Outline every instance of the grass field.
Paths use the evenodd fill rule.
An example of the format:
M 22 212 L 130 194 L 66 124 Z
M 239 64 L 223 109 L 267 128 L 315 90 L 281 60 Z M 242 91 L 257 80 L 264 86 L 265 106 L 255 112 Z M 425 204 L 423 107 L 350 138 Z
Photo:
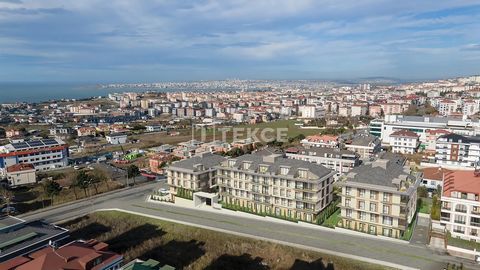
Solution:
M 164 264 L 174 265 L 177 269 L 320 269 L 340 269 L 344 270 L 363 269 L 386 269 L 381 266 L 369 264 L 340 257 L 322 254 L 272 243 L 178 224 L 114 211 L 100 212 L 61 224 L 70 230 L 72 238 L 94 238 L 108 243 L 111 250 L 123 254 L 126 262 L 136 258 L 146 259 L 153 258 Z
M 421 203 L 419 211 L 420 213 L 429 214 L 430 214 L 432 205 L 432 199 L 428 198 L 422 198 L 421 201 Z
M 341 219 L 340 213 L 341 209 L 337 209 L 333 214 L 328 217 L 322 225 L 330 227 L 336 227 Z

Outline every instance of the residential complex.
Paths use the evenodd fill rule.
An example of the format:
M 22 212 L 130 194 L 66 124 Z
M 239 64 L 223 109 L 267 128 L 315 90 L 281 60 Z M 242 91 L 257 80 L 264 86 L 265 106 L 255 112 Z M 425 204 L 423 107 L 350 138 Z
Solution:
M 452 237 L 457 237 L 472 241 L 480 242 L 480 174 L 476 171 L 463 171 L 458 170 L 454 171 L 445 171 L 443 178 L 443 186 L 441 199 L 442 203 L 441 210 L 441 224 L 445 225 L 446 229 L 451 233 Z
M 222 162 L 217 168 L 216 182 L 220 197 L 223 202 L 235 204 L 253 209 L 253 211 L 270 213 L 277 216 L 282 216 L 313 222 L 322 209 L 329 205 L 332 200 L 333 186 L 333 178 L 335 172 L 320 165 L 305 161 L 289 159 L 280 154 L 261 155 L 257 154 L 249 154 L 234 158 L 230 158 Z
M 343 227 L 376 235 L 382 235 L 397 238 L 401 238 L 412 221 L 416 210 L 417 198 L 417 188 L 421 181 L 421 173 L 411 172 L 408 166 L 405 165 L 406 160 L 401 156 L 389 153 L 384 153 L 380 158 L 372 162 L 367 163 L 350 171 L 344 180 L 338 183 L 342 188 L 340 209 Z

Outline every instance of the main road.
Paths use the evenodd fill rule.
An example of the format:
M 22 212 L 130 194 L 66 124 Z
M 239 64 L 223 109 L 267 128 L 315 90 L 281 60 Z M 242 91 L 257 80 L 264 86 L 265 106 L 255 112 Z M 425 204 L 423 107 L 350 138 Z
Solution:
M 49 208 L 36 212 L 25 214 L 19 217 L 28 220 L 43 219 L 48 222 L 55 223 L 81 216 L 102 209 L 119 209 L 179 222 L 248 236 L 263 239 L 268 239 L 274 241 L 317 250 L 327 250 L 331 253 L 348 254 L 363 258 L 385 262 L 412 268 L 436 270 L 444 268 L 447 262 L 463 263 L 467 266 L 476 267 L 468 261 L 463 261 L 442 253 L 436 253 L 425 246 L 372 238 L 359 235 L 353 235 L 340 233 L 333 230 L 329 231 L 300 226 L 299 225 L 247 217 L 230 215 L 208 211 L 180 207 L 172 205 L 147 203 L 146 199 L 151 190 L 158 188 L 159 183 L 149 183 L 142 185 L 101 195 L 97 197 L 59 206 Z

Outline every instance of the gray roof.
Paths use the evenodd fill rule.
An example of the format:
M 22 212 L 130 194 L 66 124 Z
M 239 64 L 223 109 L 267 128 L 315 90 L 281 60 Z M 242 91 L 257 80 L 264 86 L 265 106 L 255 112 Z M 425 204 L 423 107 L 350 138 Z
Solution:
M 377 142 L 380 143 L 380 141 L 378 137 L 377 136 L 369 135 L 362 134 L 362 135 L 354 137 L 352 141 L 349 145 L 368 146 L 373 142 Z
M 327 168 L 322 165 L 305 161 L 286 158 L 280 154 L 265 155 L 253 154 L 247 154 L 231 160 L 235 160 L 236 162 L 234 166 L 237 168 L 242 168 L 242 164 L 245 162 L 250 162 L 251 164 L 249 170 L 258 171 L 261 164 L 264 165 L 268 165 L 268 169 L 266 173 L 273 174 L 279 174 L 281 167 L 289 167 L 289 171 L 287 176 L 296 176 L 299 169 L 306 169 L 315 175 L 319 178 L 321 178 L 329 174 L 334 171 Z
M 210 169 L 219 164 L 223 161 L 226 160 L 225 157 L 218 155 L 210 153 L 201 153 L 203 154 L 196 155 L 190 158 L 172 163 L 169 167 L 169 169 L 178 169 L 189 170 L 193 171 L 197 170 L 196 166 L 201 165 L 203 166 L 204 170 L 206 170 Z
M 372 162 L 368 162 L 361 166 L 352 169 L 346 176 L 347 177 L 346 182 L 354 182 L 386 187 L 399 188 L 400 181 L 409 179 L 415 182 L 417 178 L 409 173 L 409 168 L 404 166 L 406 160 L 403 156 L 387 152 L 381 155 L 378 159 Z
M 342 156 L 346 156 L 359 157 L 359 154 L 349 150 L 345 150 L 336 148 L 322 147 L 303 147 L 299 146 L 297 147 L 293 147 L 298 150 L 298 153 L 294 153 L 294 154 L 298 154 L 311 156 L 315 156 L 324 157 L 326 153 L 328 157 L 335 158 L 341 158 Z M 287 150 L 292 150 L 292 148 L 290 148 L 286 150 L 289 151 Z

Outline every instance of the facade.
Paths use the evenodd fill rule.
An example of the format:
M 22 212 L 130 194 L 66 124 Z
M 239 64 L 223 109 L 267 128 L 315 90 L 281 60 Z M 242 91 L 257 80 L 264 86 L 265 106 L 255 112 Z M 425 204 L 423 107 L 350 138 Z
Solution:
M 427 131 L 434 129 L 442 129 L 447 131 L 465 136 L 475 136 L 480 133 L 480 124 L 479 120 L 475 120 L 447 117 L 419 116 L 387 115 L 382 119 L 378 119 L 372 120 L 369 126 L 370 134 L 375 135 L 380 137 L 383 145 L 392 145 L 390 135 L 397 130 L 408 130 L 417 133 L 422 144 L 426 143 L 427 139 Z
M 122 133 L 114 133 L 106 136 L 106 138 L 107 142 L 113 145 L 121 144 L 125 144 L 127 141 L 127 135 Z
M 298 109 L 300 118 L 309 119 L 323 118 L 325 115 L 325 109 L 322 107 L 324 106 L 310 105 L 306 105 L 302 106 L 298 106 L 300 107 Z
M 435 159 L 437 164 L 446 166 L 451 167 L 461 167 L 474 169 L 479 163 L 480 161 L 480 136 L 472 137 L 467 137 L 456 134 L 447 134 L 439 137 L 436 142 L 436 150 Z
M 419 136 L 414 132 L 407 130 L 399 130 L 394 132 L 390 135 L 391 139 L 390 140 L 394 143 L 390 146 L 392 147 L 392 152 L 395 153 L 408 154 L 412 154 L 416 152 L 419 146 L 419 139 L 418 141 Z
M 31 269 L 40 270 L 59 270 L 64 269 L 87 270 L 114 270 L 119 269 L 123 261 L 123 256 L 110 251 L 108 251 L 108 244 L 94 240 L 85 241 L 77 240 L 60 247 L 48 246 L 27 255 L 15 258 L 9 261 L 3 263 L 3 269 L 1 264 L 0 269 L 31 270 Z
M 442 99 L 444 100 L 439 101 L 437 105 L 438 110 L 440 115 L 446 116 L 450 115 L 455 112 L 456 112 L 457 108 L 457 103 L 454 101 L 446 99 Z
M 214 185 L 214 178 L 216 174 L 216 170 L 214 167 L 226 159 L 219 155 L 208 153 L 204 153 L 184 160 L 178 161 L 173 163 L 166 169 L 167 173 L 167 182 L 170 188 L 170 193 L 174 196 L 176 195 L 179 188 L 181 188 L 190 192 L 205 191 L 210 191 Z
M 6 177 L 6 168 L 13 165 L 27 163 L 31 164 L 35 167 L 36 171 L 44 171 L 68 166 L 68 155 L 69 157 L 68 145 L 60 139 L 41 139 L 43 140 L 24 141 L 16 143 L 0 146 L 0 176 Z
M 32 164 L 24 163 L 20 163 L 22 164 L 17 164 L 7 167 L 7 182 L 10 188 L 11 187 L 16 187 L 24 185 L 32 184 L 36 183 L 36 172 L 35 168 Z
M 373 157 L 380 152 L 381 148 L 381 143 L 380 139 L 376 136 L 367 134 L 361 135 L 355 137 L 350 141 L 346 142 L 345 145 L 346 149 L 359 154 L 361 159 L 368 159 Z
M 409 168 L 405 165 L 406 159 L 398 155 L 389 153 L 384 153 L 379 159 L 365 164 L 354 169 L 347 174 L 345 180 L 338 182 L 342 189 L 342 198 L 340 206 L 343 227 L 376 235 L 382 235 L 397 238 L 401 238 L 412 221 L 416 210 L 417 196 L 417 188 L 421 181 L 421 173 L 412 173 Z
M 280 154 L 261 155 L 257 152 L 226 160 L 217 166 L 216 183 L 218 187 L 220 199 L 225 203 L 234 204 L 250 208 L 254 211 L 292 218 L 309 222 L 315 221 L 320 211 L 330 204 L 332 200 L 334 176 L 335 172 L 322 166 L 305 161 L 289 159 Z
M 67 238 L 69 235 L 67 230 L 57 226 L 44 223 L 40 221 L 27 222 L 18 218 L 9 216 L 0 217 L 0 269 L 3 269 L 3 262 L 34 252 L 47 246 L 50 244 L 54 244 Z M 34 270 L 38 268 L 30 268 Z
M 311 162 L 322 165 L 332 170 L 336 171 L 336 178 L 348 172 L 353 168 L 360 164 L 360 157 L 357 153 L 347 150 L 342 150 L 334 148 L 318 147 L 312 147 L 308 148 L 302 147 L 293 147 L 286 150 L 286 157 L 297 160 L 301 160 Z
M 472 241 L 480 242 L 480 179 L 478 171 L 449 171 L 444 173 L 444 179 L 441 199 L 442 203 L 441 210 L 441 224 L 445 226 L 452 236 Z

